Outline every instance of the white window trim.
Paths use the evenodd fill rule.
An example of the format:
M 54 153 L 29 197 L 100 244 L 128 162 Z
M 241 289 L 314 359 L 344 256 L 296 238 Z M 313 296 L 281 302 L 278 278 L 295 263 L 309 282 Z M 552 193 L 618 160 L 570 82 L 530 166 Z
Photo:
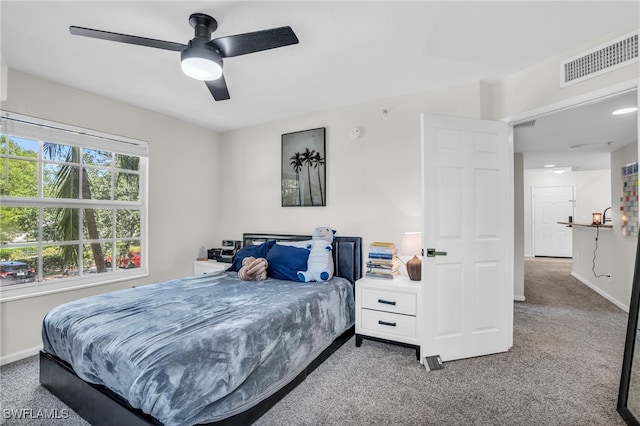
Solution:
M 41 140 L 50 140 L 75 146 L 95 149 L 97 148 L 121 154 L 132 155 L 145 158 L 139 171 L 139 175 L 145 183 L 140 189 L 140 197 L 141 203 L 144 207 L 141 213 L 141 234 L 139 239 L 141 244 L 142 266 L 133 270 L 121 270 L 101 276 L 63 279 L 48 283 L 44 286 L 39 282 L 21 284 L 16 287 L 0 287 L 0 303 L 64 292 L 77 290 L 147 277 L 148 273 L 148 186 L 149 182 L 148 151 L 148 142 L 59 123 L 5 111 L 0 111 L 0 118 L 11 118 L 11 120 L 2 120 L 3 124 L 7 125 L 8 129 L 2 129 L 1 133 L 17 133 L 22 137 L 30 137 Z M 99 139 L 99 143 L 86 143 L 86 138 Z M 21 204 L 19 199 L 12 199 L 12 203 Z M 57 133 L 55 139 L 48 136 L 53 132 Z M 76 200 L 65 200 L 76 205 Z M 38 245 L 43 244 L 39 240 Z
M 118 276 L 111 275 L 110 279 L 106 279 L 97 276 L 94 283 L 92 279 L 82 279 L 82 284 L 72 284 L 81 280 L 70 279 L 47 285 L 46 289 L 41 285 L 39 287 L 30 284 L 40 284 L 42 283 L 32 283 L 21 285 L 21 288 L 8 288 L 0 291 L 0 303 L 13 301 L 52 294 L 83 289 L 105 285 L 147 277 L 148 275 L 146 268 L 135 269 L 135 272 L 129 271 L 125 271 L 114 274 Z

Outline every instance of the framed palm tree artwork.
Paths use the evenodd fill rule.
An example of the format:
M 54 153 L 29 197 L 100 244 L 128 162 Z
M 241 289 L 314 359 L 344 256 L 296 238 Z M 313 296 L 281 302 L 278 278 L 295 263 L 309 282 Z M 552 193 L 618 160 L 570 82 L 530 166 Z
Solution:
M 325 128 L 319 128 L 284 134 L 282 134 L 281 198 L 283 207 L 298 206 L 326 206 L 326 173 Z

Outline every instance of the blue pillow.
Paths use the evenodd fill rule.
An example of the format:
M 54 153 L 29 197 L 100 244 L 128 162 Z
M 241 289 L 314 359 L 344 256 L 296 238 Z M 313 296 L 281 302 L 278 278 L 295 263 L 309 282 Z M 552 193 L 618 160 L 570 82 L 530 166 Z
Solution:
M 226 271 L 234 271 L 238 272 L 242 266 L 242 260 L 247 257 L 263 258 L 267 258 L 267 254 L 272 247 L 275 243 L 275 240 L 270 240 L 256 246 L 248 246 L 244 247 L 237 252 L 232 261 L 232 265 Z
M 295 281 L 300 281 L 297 272 L 307 270 L 307 262 L 309 255 L 309 250 L 304 248 L 274 244 L 268 252 L 266 258 L 268 262 L 268 275 L 272 278 Z

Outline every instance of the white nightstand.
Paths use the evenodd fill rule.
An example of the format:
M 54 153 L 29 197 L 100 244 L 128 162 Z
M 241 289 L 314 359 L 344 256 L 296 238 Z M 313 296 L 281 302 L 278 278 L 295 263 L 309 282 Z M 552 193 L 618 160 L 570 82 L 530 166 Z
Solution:
M 214 260 L 209 260 L 207 261 L 194 261 L 194 275 L 199 275 L 218 271 L 222 271 L 227 269 L 232 265 L 228 263 L 219 263 Z
M 361 346 L 363 338 L 396 344 L 416 349 L 416 357 L 420 361 L 420 346 L 419 337 L 421 332 L 423 319 L 422 288 L 422 281 L 412 281 L 407 277 L 401 276 L 390 280 L 370 278 L 362 278 L 356 282 L 356 347 Z

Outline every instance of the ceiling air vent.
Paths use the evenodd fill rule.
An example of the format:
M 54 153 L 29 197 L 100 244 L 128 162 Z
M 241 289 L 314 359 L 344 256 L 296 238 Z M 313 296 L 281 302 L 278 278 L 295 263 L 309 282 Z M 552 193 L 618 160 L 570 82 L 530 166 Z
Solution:
M 597 47 L 579 55 L 564 61 L 561 65 L 561 87 L 567 86 L 596 76 L 633 63 L 638 61 L 638 32 L 634 32 Z
M 535 125 L 536 120 L 534 119 L 530 119 L 532 120 L 529 120 L 517 123 L 512 127 L 516 128 L 531 127 Z

